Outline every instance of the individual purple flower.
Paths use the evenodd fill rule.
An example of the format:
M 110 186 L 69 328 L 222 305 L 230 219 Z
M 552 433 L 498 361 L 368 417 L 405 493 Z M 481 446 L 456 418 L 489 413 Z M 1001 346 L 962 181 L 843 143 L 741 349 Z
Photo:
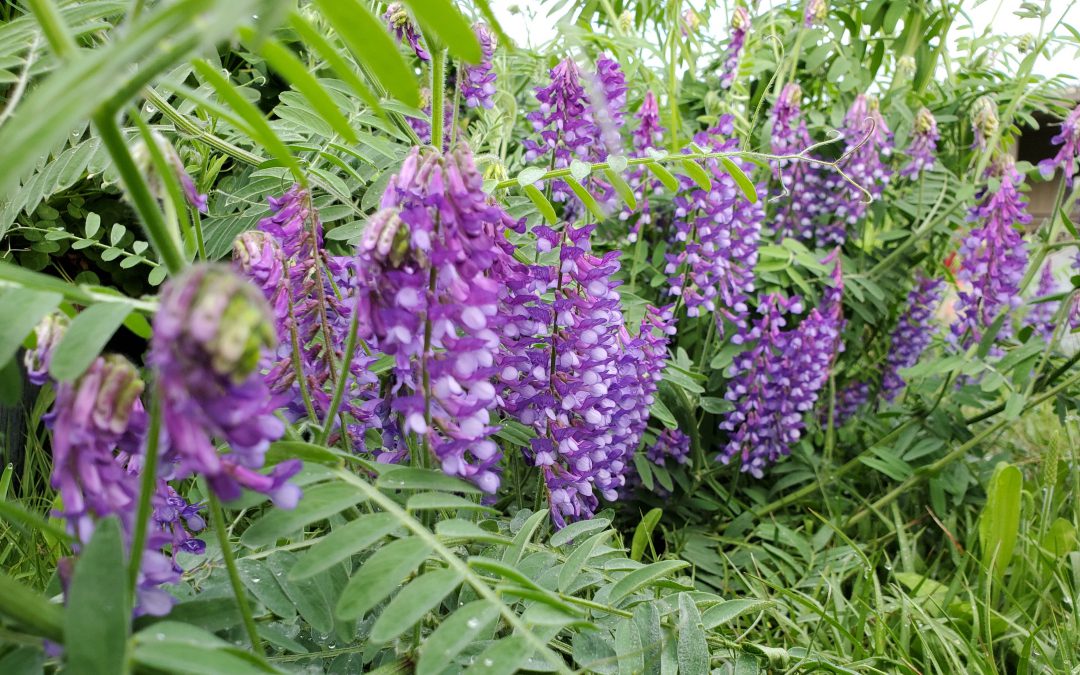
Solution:
M 395 360 L 392 410 L 402 418 L 402 430 L 416 435 L 448 474 L 470 479 L 486 492 L 493 493 L 499 485 L 499 448 L 490 436 L 498 430 L 491 414 L 498 400 L 493 381 L 502 321 L 499 311 L 501 283 L 491 272 L 507 254 L 502 246 L 507 217 L 485 194 L 469 148 L 462 146 L 446 154 L 414 148 L 390 182 L 382 199 L 381 210 L 372 220 L 360 245 L 359 264 L 362 276 L 360 288 L 361 335 Z
M 936 120 L 933 115 L 927 108 L 923 107 L 917 112 L 912 138 L 906 154 L 910 157 L 910 162 L 899 171 L 900 175 L 908 178 L 917 179 L 923 172 L 932 168 L 936 160 L 936 153 L 939 136 Z
M 423 61 L 430 61 L 430 55 L 425 48 L 419 31 L 401 2 L 393 2 L 388 5 L 383 17 L 387 22 L 389 27 L 395 34 L 399 42 L 407 42 L 417 57 Z
M 787 194 L 776 216 L 774 230 L 780 238 L 792 237 L 808 242 L 814 241 L 816 217 L 821 213 L 823 177 L 820 166 L 811 162 L 794 159 L 781 159 L 776 163 L 777 173 Z M 802 89 L 796 82 L 784 85 L 772 114 L 772 125 L 771 148 L 774 155 L 801 155 L 813 144 L 801 111 Z
M 807 0 L 805 4 L 804 21 L 804 27 L 809 28 L 815 25 L 819 25 L 823 24 L 828 14 L 828 4 L 826 0 Z
M 460 94 L 469 108 L 482 107 L 488 109 L 493 108 L 493 98 L 496 91 L 495 84 L 496 76 L 493 69 L 492 60 L 496 43 L 496 37 L 486 25 L 478 23 L 473 28 L 481 47 L 482 53 L 482 60 L 477 64 L 466 64 L 462 69 L 460 85 Z
M 986 148 L 990 138 L 994 136 L 997 131 L 999 123 L 996 104 L 993 98 L 984 94 L 975 100 L 971 112 L 971 118 L 974 135 L 974 141 L 972 147 L 981 150 Z
M 24 354 L 24 364 L 27 374 L 27 379 L 34 385 L 43 385 L 49 378 L 48 372 L 53 351 L 65 333 L 69 324 L 67 317 L 61 313 L 55 312 L 44 317 L 34 328 L 36 343 L 34 348 L 27 350 Z
M 1056 169 L 1060 167 L 1063 171 L 1065 183 L 1070 189 L 1073 187 L 1074 177 L 1077 171 L 1077 160 L 1080 156 L 1080 104 L 1071 111 L 1062 124 L 1060 132 L 1051 139 L 1052 144 L 1062 146 L 1054 158 L 1039 161 L 1039 169 L 1042 176 L 1048 180 L 1052 177 Z
M 1011 312 L 1021 304 L 1020 285 L 1027 266 L 1028 254 L 1019 228 L 1031 221 L 1031 217 L 1026 211 L 1027 204 L 1019 190 L 1022 180 L 1010 156 L 1000 156 L 988 170 L 988 177 L 996 178 L 997 188 L 984 187 L 978 196 L 978 202 L 969 215 L 969 220 L 978 224 L 965 236 L 959 251 L 960 269 L 956 276 L 960 286 L 957 304 L 957 318 L 951 326 L 952 342 L 964 350 L 982 340 L 983 332 L 1003 313 Z M 1011 322 L 1005 321 L 997 336 L 1000 341 L 1011 337 Z
M 842 134 L 845 141 L 845 151 L 841 161 L 843 168 L 851 180 L 868 191 L 871 199 L 880 198 L 893 173 L 884 160 L 890 156 L 893 148 L 892 134 L 881 114 L 877 101 L 861 94 L 856 97 L 845 118 Z M 816 233 L 817 247 L 840 245 L 845 241 L 848 229 L 859 223 L 865 215 L 868 205 L 866 195 L 834 171 L 824 176 L 823 187 L 825 198 L 821 208 L 829 219 Z
M 1031 304 L 1031 308 L 1024 318 L 1024 325 L 1031 325 L 1037 334 L 1047 341 L 1051 339 L 1055 329 L 1053 321 L 1058 308 L 1058 302 L 1045 301 Z M 1058 289 L 1053 269 L 1053 264 L 1051 260 L 1047 260 L 1043 266 L 1033 300 L 1037 300 L 1056 293 Z
M 647 448 L 646 455 L 648 460 L 660 466 L 666 466 L 666 460 L 670 459 L 680 465 L 686 464 L 689 459 L 690 449 L 690 438 L 680 430 L 664 429 L 658 436 L 655 443 Z
M 815 308 L 794 328 L 788 328 L 788 317 L 803 312 L 803 304 L 800 298 L 770 294 L 764 297 L 758 307 L 758 318 L 739 333 L 749 348 L 735 357 L 729 373 L 731 378 L 725 397 L 735 407 L 722 418 L 719 428 L 727 433 L 728 440 L 717 459 L 726 464 L 738 458 L 741 470 L 759 478 L 763 476 L 765 467 L 790 453 L 793 445 L 801 438 L 807 412 L 813 409 L 826 382 L 837 354 L 842 348 L 840 333 L 844 324 L 841 303 L 843 286 L 840 265 L 837 259 L 833 267 L 832 284 L 823 294 L 821 305 Z M 831 262 L 839 255 L 834 251 L 823 262 Z
M 720 86 L 724 89 L 730 88 L 737 74 L 742 52 L 745 46 L 746 38 L 750 28 L 750 17 L 746 8 L 740 6 L 733 11 L 731 22 L 731 37 L 726 50 L 720 78 Z
M 540 104 L 540 109 L 525 116 L 540 135 L 539 141 L 527 138 L 523 141 L 526 162 L 535 162 L 547 158 L 553 168 L 568 168 L 573 159 L 587 161 L 599 134 L 597 127 L 593 119 L 592 108 L 582 85 L 578 68 L 571 58 L 565 58 L 550 71 L 551 83 L 546 87 L 536 88 L 536 96 Z M 573 193 L 564 181 L 555 181 L 552 192 L 554 201 L 564 201 Z
M 909 292 L 906 305 L 891 335 L 889 352 L 886 361 L 882 378 L 881 393 L 886 401 L 893 401 L 906 384 L 899 371 L 915 365 L 929 344 L 936 330 L 934 319 L 935 312 L 940 301 L 943 284 L 941 280 L 920 276 L 914 288 Z
M 756 264 L 764 211 L 762 202 L 750 203 L 730 175 L 717 160 L 709 159 L 703 162 L 711 178 L 711 188 L 707 192 L 687 177 L 682 177 L 683 191 L 674 198 L 675 241 L 667 254 L 665 271 L 669 276 L 669 293 L 681 297 L 689 317 L 713 313 L 723 336 L 724 319 L 743 327 L 749 312 L 747 302 L 755 287 L 754 268 Z M 734 152 L 739 142 L 733 136 L 733 118 L 725 114 L 716 127 L 694 137 L 697 144 L 714 152 Z M 741 167 L 748 172 L 753 168 L 745 161 Z
M 661 147 L 666 131 L 660 122 L 660 116 L 656 98 L 652 91 L 647 91 L 636 116 L 638 124 L 631 134 L 634 157 L 646 157 L 650 149 Z M 631 226 L 629 233 L 630 242 L 636 242 L 643 227 L 653 222 L 653 215 L 649 206 L 649 199 L 653 194 L 662 193 L 662 186 L 657 179 L 651 176 L 644 166 L 637 166 L 631 171 L 628 182 L 634 192 L 639 205 L 635 212 L 626 207 L 620 214 L 621 220 L 626 220 L 636 214 L 637 218 Z
M 268 495 L 281 508 L 294 508 L 300 496 L 300 489 L 287 480 L 302 468 L 298 459 L 277 464 L 269 475 L 260 473 L 269 444 L 281 436 L 285 426 L 273 413 L 277 406 L 258 370 L 265 351 L 276 343 L 270 311 L 258 289 L 222 266 L 202 264 L 169 281 L 162 290 L 160 307 L 154 319 L 154 331 L 148 362 L 154 367 L 161 392 L 162 420 L 168 443 L 162 456 L 163 466 L 174 466 L 174 478 L 202 475 L 214 491 L 225 500 L 237 499 L 245 487 Z M 227 444 L 229 451 L 220 455 L 214 444 L 214 437 Z

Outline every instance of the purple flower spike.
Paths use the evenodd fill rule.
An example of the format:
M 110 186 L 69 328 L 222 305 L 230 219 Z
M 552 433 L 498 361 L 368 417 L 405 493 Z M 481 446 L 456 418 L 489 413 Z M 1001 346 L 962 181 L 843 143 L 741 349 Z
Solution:
M 680 430 L 664 429 L 658 436 L 655 443 L 646 450 L 648 460 L 660 466 L 666 466 L 666 460 L 670 459 L 680 465 L 686 464 L 689 459 L 690 449 L 690 438 Z
M 423 61 L 430 61 L 430 55 L 423 45 L 419 31 L 401 2 L 391 2 L 383 16 L 389 27 L 395 34 L 399 42 L 407 42 L 417 57 Z
M 726 89 L 732 85 L 737 73 L 742 51 L 745 46 L 746 38 L 750 28 L 750 18 L 746 7 L 737 7 L 733 13 L 731 21 L 731 37 L 725 54 L 720 83 L 721 88 Z
M 284 490 L 276 479 L 261 483 L 249 474 L 263 466 L 265 453 L 271 442 L 281 437 L 285 426 L 273 413 L 277 406 L 257 369 L 266 351 L 276 343 L 270 310 L 258 289 L 220 265 L 199 265 L 169 282 L 163 289 L 148 360 L 155 369 L 161 389 L 163 425 L 168 441 L 162 457 L 164 465 L 175 463 L 175 478 L 202 474 L 222 499 L 229 500 L 239 497 L 244 485 L 283 498 L 280 507 L 295 505 L 295 493 Z M 299 461 L 279 465 L 275 470 L 276 477 L 299 469 Z M 229 453 L 222 455 L 215 449 L 214 437 L 229 445 Z
M 811 162 L 789 159 L 777 161 L 777 173 L 787 194 L 776 216 L 775 231 L 780 238 L 796 238 L 805 242 L 813 242 L 815 235 L 815 220 L 822 211 L 822 172 L 820 166 Z M 813 144 L 801 111 L 802 89 L 797 83 L 792 82 L 785 85 L 779 96 L 773 112 L 772 133 L 772 152 L 777 155 L 798 155 L 803 153 Z
M 845 140 L 845 171 L 852 180 L 869 191 L 871 199 L 880 198 L 891 179 L 892 171 L 884 160 L 890 156 L 893 148 L 892 134 L 881 115 L 877 100 L 859 94 L 846 116 L 842 133 Z M 843 244 L 849 229 L 859 223 L 865 215 L 868 206 L 865 194 L 835 173 L 828 173 L 823 182 L 825 197 L 821 210 L 832 218 L 816 234 L 816 245 L 821 248 Z
M 34 349 L 26 351 L 24 355 L 24 365 L 26 369 L 28 379 L 31 383 L 39 386 L 44 384 L 49 378 L 48 371 L 53 350 L 62 338 L 70 322 L 64 314 L 54 313 L 43 318 L 35 327 L 36 344 Z
M 632 134 L 634 157 L 646 157 L 650 149 L 661 147 L 666 131 L 660 122 L 660 116 L 656 96 L 648 90 L 636 115 L 638 123 Z M 649 204 L 650 195 L 664 192 L 662 186 L 657 179 L 650 174 L 644 166 L 638 166 L 631 171 L 628 182 L 634 191 L 638 201 L 637 218 L 629 232 L 629 241 L 636 242 L 643 227 L 652 223 L 653 217 Z M 628 208 L 624 208 L 620 214 L 621 219 L 626 220 L 635 214 Z
M 487 26 L 478 23 L 474 26 L 474 30 L 481 46 L 483 57 L 479 64 L 463 66 L 460 88 L 461 96 L 469 108 L 481 107 L 488 109 L 493 108 L 493 98 L 496 91 L 496 76 L 493 69 L 492 60 L 496 43 L 496 37 Z
M 838 429 L 855 416 L 859 409 L 869 401 L 870 393 L 870 383 L 862 381 L 851 381 L 837 393 L 833 416 L 833 426 Z M 821 411 L 821 421 L 823 425 L 827 424 L 828 418 L 828 412 L 827 407 Z
M 911 159 L 909 163 L 899 172 L 901 176 L 916 179 L 924 172 L 932 168 L 936 160 L 936 152 L 939 135 L 936 121 L 933 115 L 927 108 L 923 107 L 917 112 L 914 131 L 907 153 Z
M 980 223 L 965 236 L 959 251 L 961 266 L 957 276 L 960 287 L 957 305 L 957 318 L 951 327 L 951 342 L 965 350 L 980 341 L 984 332 L 1002 313 L 1011 312 L 1021 304 L 1020 285 L 1027 266 L 1028 254 L 1019 227 L 1030 223 L 1031 217 L 1026 211 L 1027 204 L 1019 190 L 1022 180 L 1010 156 L 1001 156 L 987 171 L 988 176 L 997 178 L 997 189 L 984 188 L 978 196 L 978 202 L 969 215 L 969 220 Z M 1011 335 L 1011 322 L 1005 321 L 996 338 L 1006 341 Z
M 1053 320 L 1058 308 L 1058 302 L 1042 302 L 1037 304 L 1033 304 L 1024 319 L 1024 325 L 1031 325 L 1039 336 L 1048 342 L 1051 338 L 1055 328 Z M 1047 259 L 1040 274 L 1038 285 L 1035 294 L 1035 298 L 1040 298 L 1054 294 L 1059 290 L 1054 274 L 1052 260 Z
M 906 307 L 891 335 L 891 343 L 882 379 L 881 392 L 886 401 L 893 401 L 906 384 L 898 371 L 915 365 L 929 344 L 936 330 L 933 320 L 943 287 L 943 281 L 920 276 L 915 286 L 908 295 Z
M 625 76 L 618 62 L 611 58 L 605 52 L 597 60 L 597 90 L 592 97 L 594 116 L 600 135 L 599 143 L 593 145 L 593 160 L 603 161 L 611 154 L 620 154 L 622 150 L 621 130 L 625 124 L 626 91 Z
M 1062 168 L 1066 184 L 1071 190 L 1077 170 L 1077 160 L 1080 155 L 1080 105 L 1071 111 L 1062 124 L 1060 132 L 1051 139 L 1052 144 L 1062 146 L 1054 158 L 1043 160 L 1039 163 L 1039 169 L 1042 176 L 1046 179 L 1050 179 L 1058 167 Z

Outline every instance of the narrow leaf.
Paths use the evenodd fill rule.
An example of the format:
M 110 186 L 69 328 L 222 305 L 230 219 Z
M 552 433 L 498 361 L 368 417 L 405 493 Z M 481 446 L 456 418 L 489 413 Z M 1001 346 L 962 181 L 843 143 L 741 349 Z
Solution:
M 52 355 L 49 368 L 50 374 L 59 381 L 71 381 L 82 375 L 101 352 L 109 340 L 123 323 L 132 310 L 131 306 L 124 303 L 101 303 L 86 308 L 74 318 Z
M 294 510 L 273 509 L 250 526 L 241 537 L 240 542 L 246 546 L 255 548 L 272 544 L 279 538 L 295 533 L 307 525 L 327 518 L 351 506 L 365 501 L 366 497 L 352 486 L 342 483 L 326 483 L 308 490 Z
M 633 211 L 637 209 L 637 201 L 632 189 L 620 175 L 609 168 L 604 170 L 605 175 L 616 191 L 624 203 Z
M 651 541 L 653 532 L 663 513 L 662 509 L 658 508 L 653 508 L 641 520 L 635 530 L 632 541 L 630 559 L 640 561 L 646 548 Z
M 710 177 L 704 169 L 693 160 L 689 159 L 685 159 L 680 162 L 685 172 L 702 190 L 707 191 L 711 190 L 712 184 Z
M 681 569 L 688 567 L 689 563 L 679 560 L 663 560 L 635 570 L 626 575 L 612 586 L 608 598 L 609 603 L 614 604 L 628 595 L 637 591 L 658 579 L 671 574 Z
M 451 55 L 468 63 L 476 65 L 482 61 L 483 55 L 479 42 L 469 23 L 450 0 L 405 0 L 421 25 L 433 32 L 446 44 Z
M 55 310 L 62 300 L 62 296 L 56 293 L 22 288 L 0 289 L 0 365 L 5 365 L 11 359 L 22 342 L 44 316 Z
M 444 598 L 460 585 L 462 577 L 458 571 L 447 569 L 429 571 L 415 579 L 401 590 L 385 608 L 372 628 L 369 638 L 374 644 L 383 644 L 392 640 L 413 626 L 428 612 L 440 604 Z
M 768 600 L 746 599 L 735 599 L 725 601 L 708 608 L 702 615 L 702 622 L 706 629 L 710 630 L 727 623 L 747 613 L 760 611 L 772 605 L 772 601 Z
M 603 543 L 615 533 L 611 530 L 606 530 L 590 537 L 574 549 L 563 565 L 558 578 L 558 587 L 561 592 L 567 592 L 578 578 L 583 568 L 598 546 Z
M 598 221 L 604 220 L 606 216 L 593 196 L 586 189 L 581 183 L 571 176 L 566 176 L 565 181 L 575 194 Z
M 477 600 L 466 605 L 453 614 L 431 633 L 421 646 L 419 661 L 416 668 L 416 675 L 436 675 L 445 671 L 452 664 L 453 660 L 465 647 L 491 631 L 495 622 L 499 616 L 499 607 L 488 600 Z
M 549 225 L 557 224 L 558 220 L 555 210 L 542 192 L 532 184 L 523 185 L 523 190 L 537 208 Z
M 709 654 L 701 616 L 697 607 L 691 596 L 687 593 L 679 593 L 679 616 L 677 653 L 680 673 L 709 673 Z
M 339 619 L 348 620 L 360 618 L 391 593 L 409 575 L 413 573 L 426 558 L 430 551 L 429 543 L 419 538 L 413 537 L 394 541 L 381 548 L 365 561 L 342 592 L 334 613 Z
M 585 535 L 607 527 L 611 524 L 610 519 L 604 518 L 593 518 L 593 519 L 577 521 L 568 525 L 552 535 L 549 540 L 551 546 L 560 547 L 569 543 L 577 537 Z
M 657 162 L 650 162 L 645 165 L 652 174 L 664 185 L 666 189 L 672 192 L 678 192 L 679 188 L 679 183 L 675 176 L 663 166 Z
M 71 672 L 108 674 L 124 672 L 125 668 L 130 606 L 128 600 L 126 568 L 119 521 L 110 517 L 98 523 L 90 542 L 80 553 L 67 594 L 67 607 L 64 618 L 64 643 L 67 666 Z
M 465 675 L 500 675 L 517 672 L 529 655 L 530 651 L 527 642 L 523 636 L 517 635 L 511 635 L 492 644 L 482 652 L 465 672 Z
M 732 177 L 744 195 L 752 204 L 758 202 L 758 197 L 755 186 L 738 165 L 729 158 L 723 156 L 720 160 L 725 169 Z
M 386 489 L 399 490 L 433 490 L 449 492 L 462 492 L 470 494 L 479 494 L 480 490 L 473 484 L 445 474 L 440 471 L 410 467 L 390 468 L 380 475 L 376 481 L 376 486 Z
M 1011 561 L 1018 536 L 1021 510 L 1021 497 L 1023 478 L 1021 471 L 1015 466 L 1002 462 L 997 465 L 990 481 L 987 491 L 987 502 L 979 519 L 978 527 L 979 537 L 982 548 L 982 564 L 989 569 L 992 565 L 995 576 L 1000 579 Z
M 548 510 L 543 509 L 530 515 L 521 528 L 515 536 L 510 546 L 505 549 L 501 558 L 502 562 L 511 565 L 517 565 L 520 561 L 526 545 L 531 541 L 536 531 L 548 514 Z
M 398 526 L 398 520 L 391 514 L 381 512 L 366 515 L 335 529 L 329 534 L 324 536 L 307 552 L 301 556 L 289 574 L 291 579 L 300 580 L 317 574 L 365 550 L 375 543 L 395 530 Z

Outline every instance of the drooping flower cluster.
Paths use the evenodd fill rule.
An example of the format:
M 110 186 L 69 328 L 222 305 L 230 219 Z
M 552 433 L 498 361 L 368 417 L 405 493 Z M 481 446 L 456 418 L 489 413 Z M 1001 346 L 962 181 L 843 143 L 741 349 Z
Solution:
M 646 157 L 650 149 L 661 147 L 666 129 L 661 125 L 657 100 L 652 91 L 647 91 L 640 108 L 634 117 L 639 121 L 631 136 L 635 157 Z M 630 242 L 636 242 L 643 227 L 653 222 L 653 216 L 649 204 L 650 196 L 662 190 L 660 183 L 648 173 L 644 166 L 638 166 L 631 171 L 628 182 L 634 192 L 639 205 L 635 212 L 626 207 L 620 214 L 620 219 L 627 220 L 636 213 L 638 217 L 631 226 L 629 233 Z
M 1044 178 L 1050 179 L 1057 168 L 1062 168 L 1066 184 L 1071 190 L 1077 170 L 1077 160 L 1080 156 L 1080 104 L 1071 111 L 1062 124 L 1059 132 L 1051 140 L 1052 144 L 1062 146 L 1053 158 L 1043 160 L 1039 162 L 1039 170 Z
M 996 178 L 997 188 L 984 187 L 969 215 L 969 220 L 978 224 L 965 237 L 959 250 L 960 266 L 957 279 L 961 286 L 958 293 L 957 318 L 951 327 L 952 341 L 963 350 L 981 340 L 984 331 L 1003 313 L 1012 311 L 1021 304 L 1020 285 L 1027 266 L 1028 253 L 1018 228 L 1030 222 L 1031 217 L 1026 211 L 1026 202 L 1019 190 L 1022 180 L 1010 156 L 1001 156 L 988 170 L 988 176 Z M 1011 322 L 1005 321 L 998 334 L 998 339 L 1005 340 L 1011 336 Z
M 687 177 L 682 178 L 684 190 L 674 199 L 675 210 L 676 242 L 666 257 L 665 273 L 669 274 L 669 293 L 681 297 L 690 317 L 713 312 L 722 336 L 724 319 L 740 327 L 744 326 L 748 312 L 747 302 L 755 283 L 754 273 L 764 213 L 761 201 L 752 204 L 742 193 L 733 179 L 715 159 L 703 161 L 711 179 L 711 189 L 706 191 Z M 735 151 L 738 146 L 737 140 L 729 136 L 733 133 L 733 120 L 729 114 L 721 118 L 717 127 L 695 136 L 695 143 L 716 152 Z M 742 168 L 749 172 L 750 165 L 743 163 Z
M 1024 325 L 1029 325 L 1045 340 L 1050 341 L 1055 329 L 1053 320 L 1058 308 L 1058 303 L 1047 301 L 1032 304 L 1030 309 L 1024 318 Z M 1039 281 L 1033 299 L 1039 299 L 1057 293 L 1057 283 L 1054 275 L 1053 264 L 1051 260 L 1046 260 L 1040 274 Z
M 920 276 L 914 288 L 909 292 L 906 305 L 890 338 L 890 350 L 887 357 L 882 378 L 881 393 L 886 401 L 893 401 L 906 384 L 899 371 L 915 365 L 929 344 L 936 330 L 933 320 L 937 306 L 940 301 L 943 284 L 941 280 Z
M 742 53 L 750 27 L 750 17 L 746 7 L 739 6 L 733 12 L 731 22 L 731 33 L 730 40 L 725 53 L 720 79 L 720 86 L 724 89 L 730 88 L 736 77 Z
M 540 137 L 539 142 L 530 138 L 523 141 L 526 162 L 536 162 L 549 156 L 552 168 L 567 168 L 573 159 L 587 161 L 599 133 L 593 118 L 592 108 L 582 85 L 578 67 L 571 58 L 565 58 L 550 71 L 551 83 L 546 87 L 537 87 L 536 96 L 541 105 L 539 109 L 526 116 Z M 555 181 L 552 192 L 554 201 L 565 201 L 571 193 L 570 188 L 562 181 Z
M 621 131 L 625 123 L 624 117 L 625 113 L 627 88 L 624 74 L 618 62 L 605 53 L 599 56 L 596 63 L 597 67 L 595 92 L 589 97 L 593 110 L 593 116 L 600 136 L 599 142 L 593 144 L 592 157 L 594 161 L 603 161 L 611 154 L 618 154 L 622 152 L 622 144 Z
M 833 285 L 825 290 L 821 304 L 810 311 L 797 327 L 785 329 L 788 324 L 787 316 L 801 313 L 804 305 L 799 297 L 785 298 L 777 293 L 765 296 L 758 307 L 758 316 L 743 333 L 743 341 L 751 346 L 735 358 L 730 373 L 732 377 L 725 398 L 734 404 L 734 409 L 726 414 L 719 425 L 729 439 L 717 458 L 726 464 L 737 458 L 743 471 L 762 478 L 766 466 L 789 454 L 793 445 L 801 438 L 807 412 L 813 409 L 828 378 L 834 359 L 842 346 L 839 337 L 844 324 L 841 302 L 843 289 L 840 265 L 836 260 L 832 276 Z M 834 251 L 824 262 L 830 262 L 838 255 Z
M 804 27 L 809 28 L 815 25 L 819 25 L 823 24 L 828 15 L 828 5 L 826 0 L 807 0 L 804 15 Z
M 270 443 L 282 435 L 285 425 L 273 415 L 278 406 L 258 370 L 266 349 L 272 348 L 276 341 L 271 313 L 258 289 L 220 265 L 199 265 L 166 283 L 161 294 L 161 306 L 154 320 L 154 333 L 148 360 L 155 370 L 160 387 L 163 425 L 167 440 L 162 465 L 173 467 L 175 478 L 201 474 L 213 490 L 226 501 L 240 497 L 242 487 L 267 494 L 280 508 L 293 508 L 300 497 L 300 489 L 287 480 L 302 468 L 298 459 L 277 464 L 269 475 L 258 472 Z M 219 455 L 214 443 L 214 437 L 228 444 L 228 453 Z
M 417 57 L 423 61 L 430 61 L 430 55 L 423 44 L 420 33 L 404 6 L 399 2 L 391 2 L 382 18 L 387 21 L 388 26 L 395 34 L 399 42 L 407 42 Z
M 859 94 L 845 117 L 842 133 L 846 144 L 842 167 L 852 181 L 866 189 L 872 198 L 880 197 L 891 178 L 892 172 L 885 161 L 891 154 L 893 148 L 892 135 L 881 114 L 877 100 Z M 868 206 L 867 195 L 835 172 L 830 172 L 823 178 L 824 200 L 822 210 L 829 219 L 816 233 L 816 242 L 819 247 L 840 245 L 845 241 L 848 229 L 859 223 L 865 215 Z
M 496 75 L 493 69 L 492 59 L 496 43 L 496 37 L 486 25 L 478 23 L 474 27 L 474 31 L 480 44 L 482 52 L 482 60 L 478 65 L 466 64 L 462 70 L 460 84 L 460 94 L 469 108 L 482 107 L 488 109 L 493 108 L 493 99 L 496 92 Z
M 690 437 L 678 429 L 664 429 L 658 436 L 655 443 L 647 448 L 646 455 L 648 460 L 660 466 L 665 466 L 668 459 L 673 460 L 676 464 L 683 465 L 689 460 L 690 448 Z
M 936 152 L 939 135 L 936 120 L 933 115 L 927 108 L 923 107 L 916 114 L 914 130 L 911 141 L 906 153 L 910 158 L 910 162 L 899 171 L 900 175 L 909 178 L 916 179 L 924 172 L 932 168 L 936 160 Z
M 986 148 L 990 138 L 994 136 L 998 128 L 999 122 L 997 111 L 997 106 L 993 98 L 987 94 L 976 99 L 971 110 L 971 118 L 974 135 L 973 147 L 982 150 Z
M 403 419 L 402 430 L 418 434 L 446 473 L 470 479 L 486 492 L 495 492 L 499 483 L 499 449 L 490 436 L 497 430 L 491 416 L 498 399 L 493 382 L 503 320 L 499 312 L 501 284 L 491 271 L 508 255 L 502 245 L 509 219 L 500 208 L 492 204 L 482 189 L 482 180 L 466 147 L 445 154 L 414 149 L 390 182 L 382 200 L 382 209 L 372 220 L 361 243 L 359 257 L 361 279 L 359 299 L 361 335 L 395 360 L 392 410 Z
M 870 395 L 870 386 L 869 382 L 858 380 L 853 380 L 839 390 L 836 395 L 833 413 L 833 428 L 839 428 L 852 419 L 861 407 L 869 401 Z M 822 411 L 821 417 L 822 425 L 827 424 L 828 418 L 828 411 L 826 406 Z
M 559 268 L 553 280 L 537 269 L 533 276 L 554 286 L 554 300 L 551 304 L 533 294 L 516 312 L 535 329 L 545 331 L 521 340 L 532 347 L 505 359 L 499 378 L 506 388 L 503 406 L 523 423 L 535 427 L 538 436 L 531 441 L 530 458 L 540 469 L 547 488 L 554 522 L 560 527 L 569 521 L 590 517 L 596 510 L 600 496 L 613 501 L 626 481 L 626 473 L 646 426 L 648 413 L 665 360 L 667 338 L 673 331 L 671 311 L 650 308 L 637 336 L 626 330 L 614 274 L 619 270 L 618 251 L 598 257 L 589 252 L 590 225 L 575 229 L 569 225 L 561 234 L 543 225 L 535 229 L 542 251 L 559 247 Z
M 777 214 L 774 230 L 780 238 L 794 237 L 804 241 L 814 241 L 815 219 L 820 214 L 822 205 L 821 193 L 822 173 L 819 165 L 805 161 L 782 159 L 777 162 L 777 172 L 787 195 Z M 801 112 L 802 89 L 797 83 L 792 82 L 785 85 L 780 94 L 773 112 L 771 150 L 776 155 L 795 155 L 804 153 L 813 143 Z

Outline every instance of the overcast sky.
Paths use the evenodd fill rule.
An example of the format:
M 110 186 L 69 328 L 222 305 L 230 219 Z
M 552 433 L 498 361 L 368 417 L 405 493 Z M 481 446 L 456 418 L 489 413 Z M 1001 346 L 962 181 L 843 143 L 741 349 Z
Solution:
M 1038 32 L 1039 22 L 1035 19 L 1022 19 L 1013 14 L 1021 5 L 1023 0 L 964 0 L 964 12 L 970 17 L 974 30 L 961 18 L 951 32 L 954 41 L 957 37 L 977 35 L 988 27 L 999 34 L 1014 35 Z M 492 4 L 505 30 L 520 44 L 538 46 L 552 39 L 555 34 L 555 25 L 541 15 L 529 22 L 522 13 L 512 13 L 511 7 L 527 7 L 540 5 L 529 0 L 496 0 Z M 1080 77 L 1080 61 L 1074 48 L 1066 48 L 1049 59 L 1041 59 L 1036 67 L 1036 72 L 1046 75 L 1062 73 L 1074 73 Z M 1073 0 L 1051 0 L 1052 13 L 1050 21 L 1056 21 L 1063 13 L 1067 13 L 1067 21 L 1080 29 L 1080 3 Z M 716 17 L 710 29 L 714 34 L 721 35 L 727 31 L 723 17 Z M 765 0 L 759 6 L 777 6 L 795 1 Z

